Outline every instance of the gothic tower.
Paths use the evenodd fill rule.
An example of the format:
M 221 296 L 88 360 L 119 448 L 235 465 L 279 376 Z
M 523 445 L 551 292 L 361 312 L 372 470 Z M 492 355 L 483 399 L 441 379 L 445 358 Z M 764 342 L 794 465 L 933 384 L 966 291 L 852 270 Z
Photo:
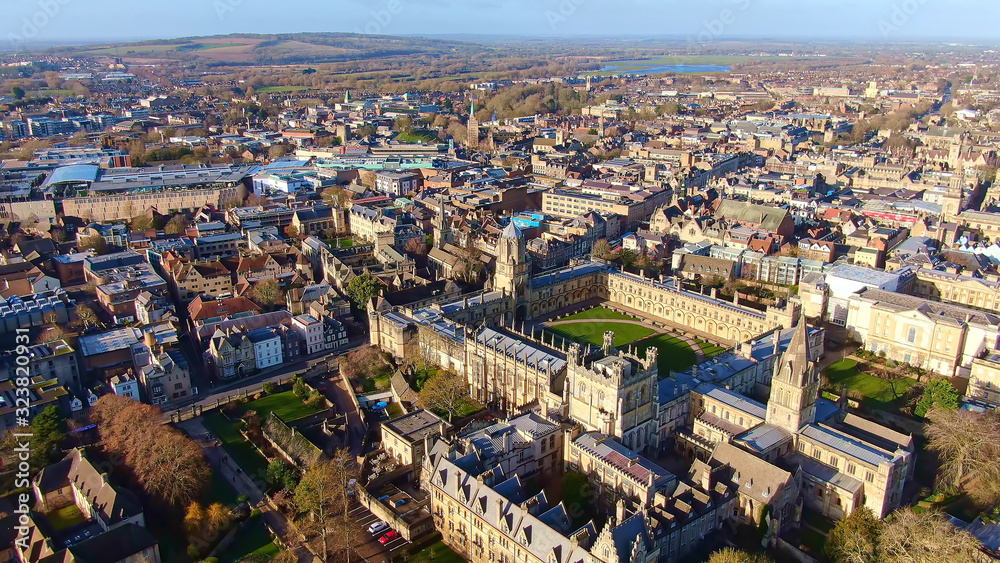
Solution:
M 775 367 L 767 409 L 766 422 L 782 427 L 794 435 L 802 426 L 815 422 L 815 405 L 819 391 L 819 376 L 809 347 L 806 321 L 800 320 L 794 331 L 791 342 Z
M 438 202 L 438 213 L 434 223 L 433 234 L 433 242 L 435 247 L 442 250 L 446 244 L 453 242 L 452 233 L 450 227 L 451 223 L 446 216 L 444 203 L 443 199 L 439 195 Z
M 494 283 L 494 290 L 506 289 L 509 294 L 514 296 L 515 303 L 526 300 L 529 275 L 528 260 L 525 237 L 512 220 L 502 232 L 498 242 L 498 253 Z
M 475 114 L 475 107 L 473 102 L 471 107 L 469 120 L 468 121 L 468 138 L 467 142 L 469 150 L 478 148 L 479 142 L 479 124 Z

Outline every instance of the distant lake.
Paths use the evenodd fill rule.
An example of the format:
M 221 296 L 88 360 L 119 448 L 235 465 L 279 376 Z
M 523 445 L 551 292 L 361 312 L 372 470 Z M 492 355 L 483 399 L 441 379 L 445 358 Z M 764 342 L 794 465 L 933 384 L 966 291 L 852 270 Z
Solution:
M 606 72 L 626 74 L 650 74 L 675 73 L 679 74 L 692 73 L 730 72 L 731 66 L 713 65 L 691 65 L 679 64 L 665 65 L 659 64 L 655 61 L 645 60 L 634 60 L 632 61 L 617 61 L 604 66 L 600 72 Z

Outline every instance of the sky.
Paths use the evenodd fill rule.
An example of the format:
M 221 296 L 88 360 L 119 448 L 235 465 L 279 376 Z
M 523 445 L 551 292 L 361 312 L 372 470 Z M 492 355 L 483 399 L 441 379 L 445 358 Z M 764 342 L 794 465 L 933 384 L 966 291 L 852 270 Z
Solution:
M 547 38 L 584 37 L 671 37 L 702 42 L 746 38 L 899 41 L 919 40 L 969 42 L 1000 41 L 1000 0 L 295 0 L 284 2 L 253 0 L 0 0 L 0 41 L 30 47 L 43 45 L 244 33 L 351 32 L 393 35 L 426 35 L 482 34 Z

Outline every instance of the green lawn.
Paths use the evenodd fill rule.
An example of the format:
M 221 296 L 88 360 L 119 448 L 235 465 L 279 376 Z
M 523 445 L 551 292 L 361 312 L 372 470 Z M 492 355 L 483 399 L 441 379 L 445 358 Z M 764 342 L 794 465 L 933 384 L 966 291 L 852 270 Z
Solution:
M 250 442 L 244 439 L 239 430 L 239 423 L 228 421 L 219 411 L 214 411 L 204 416 L 204 424 L 219 440 L 228 454 L 243 470 L 246 474 L 253 477 L 266 475 L 267 462 Z
M 727 349 L 706 341 L 696 340 L 696 341 L 702 352 L 705 356 L 707 360 L 722 353 L 726 351 Z
M 654 346 L 658 348 L 658 369 L 660 378 L 667 378 L 671 371 L 676 372 L 684 371 L 696 363 L 696 354 L 688 343 L 676 337 L 665 334 L 660 334 L 637 343 L 640 355 L 649 347 Z
M 50 512 L 45 516 L 55 531 L 64 530 L 81 523 L 85 521 L 84 516 L 76 505 L 70 505 Z
M 252 555 L 261 556 L 263 561 L 275 556 L 280 552 L 280 548 L 272 542 L 269 531 L 261 518 L 257 518 L 237 535 L 232 545 L 219 556 L 219 563 L 236 563 Z
M 407 558 L 409 563 L 464 563 L 465 559 L 456 553 L 440 540 L 421 551 Z
M 217 502 L 227 506 L 235 506 L 238 502 L 238 496 L 230 483 L 226 481 L 218 471 L 213 470 L 211 476 L 210 484 L 205 494 L 204 503 L 204 507 Z
M 586 310 L 569 316 L 562 320 L 602 319 L 619 320 L 635 320 L 635 319 L 625 314 L 603 307 L 597 307 L 592 309 Z
M 352 248 L 354 246 L 354 242 L 352 238 L 343 238 L 338 241 L 339 248 L 344 249 Z
M 653 330 L 642 326 L 623 323 L 609 322 L 595 322 L 593 323 L 574 323 L 555 326 L 547 329 L 560 336 L 584 344 L 590 344 L 599 347 L 603 345 L 603 335 L 606 330 L 615 332 L 614 346 L 624 346 L 647 337 L 656 333 Z
M 871 408 L 883 410 L 893 410 L 916 382 L 908 377 L 890 381 L 861 372 L 857 366 L 857 361 L 850 359 L 845 359 L 831 365 L 825 370 L 825 374 L 829 380 L 831 391 L 839 394 L 845 385 L 849 391 L 859 391 L 864 397 L 862 402 Z
M 307 405 L 301 401 L 290 390 L 263 397 L 260 399 L 248 402 L 243 409 L 243 413 L 252 410 L 257 411 L 262 420 L 266 419 L 272 411 L 287 423 L 315 414 L 321 410 Z

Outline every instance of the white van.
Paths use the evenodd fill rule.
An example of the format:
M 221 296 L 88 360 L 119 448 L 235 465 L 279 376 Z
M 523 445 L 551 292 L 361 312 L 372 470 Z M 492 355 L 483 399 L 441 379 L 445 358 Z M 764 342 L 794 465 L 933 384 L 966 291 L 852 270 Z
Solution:
M 368 533 L 373 534 L 373 535 L 379 533 L 388 528 L 388 524 L 385 522 L 380 520 L 373 524 L 368 528 Z

